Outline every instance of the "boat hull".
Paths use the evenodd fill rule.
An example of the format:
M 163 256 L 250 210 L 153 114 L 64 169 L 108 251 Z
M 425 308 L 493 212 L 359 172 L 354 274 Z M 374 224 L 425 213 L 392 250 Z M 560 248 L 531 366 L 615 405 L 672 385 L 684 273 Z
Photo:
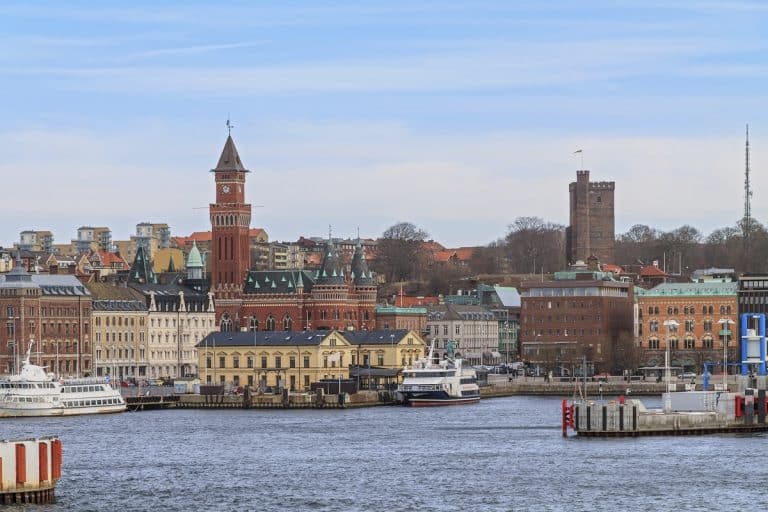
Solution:
M 0 418 L 19 417 L 48 417 L 67 416 L 82 415 L 118 413 L 126 411 L 126 405 L 121 405 L 94 407 L 66 408 L 61 407 L 26 409 L 16 408 L 4 408 L 0 407 Z
M 430 407 L 437 406 L 460 405 L 478 403 L 480 399 L 479 395 L 474 397 L 452 398 L 443 399 L 431 398 L 419 398 L 407 399 L 405 404 L 411 407 Z

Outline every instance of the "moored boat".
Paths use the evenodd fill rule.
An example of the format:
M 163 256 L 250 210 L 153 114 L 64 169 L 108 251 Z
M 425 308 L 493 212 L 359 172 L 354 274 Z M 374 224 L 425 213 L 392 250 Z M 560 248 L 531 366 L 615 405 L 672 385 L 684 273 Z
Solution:
M 404 404 L 416 407 L 466 404 L 479 402 L 480 398 L 479 387 L 475 370 L 469 366 L 464 367 L 462 358 L 454 358 L 451 349 L 444 359 L 438 363 L 433 362 L 434 346 L 434 340 L 426 357 L 416 361 L 413 366 L 403 371 L 403 382 L 398 388 L 398 392 L 402 395 Z
M 105 379 L 95 378 L 56 380 L 54 375 L 47 373 L 45 368 L 31 363 L 30 358 L 32 344 L 31 342 L 19 373 L 0 381 L 0 417 L 24 417 L 96 414 L 122 412 L 126 410 L 126 404 L 119 391 L 114 389 Z

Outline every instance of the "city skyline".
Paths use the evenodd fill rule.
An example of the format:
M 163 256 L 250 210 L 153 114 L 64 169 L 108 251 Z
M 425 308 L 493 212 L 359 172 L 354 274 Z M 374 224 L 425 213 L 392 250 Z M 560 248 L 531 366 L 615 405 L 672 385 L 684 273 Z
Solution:
M 0 8 L 4 38 L 0 46 L 4 123 L 0 140 L 0 170 L 4 178 L 0 245 L 10 245 L 24 229 L 51 229 L 58 244 L 71 240 L 80 225 L 109 225 L 115 239 L 128 239 L 138 222 L 167 222 L 176 236 L 211 228 L 205 207 L 213 201 L 213 169 L 226 137 L 228 117 L 243 163 L 251 170 L 245 198 L 255 206 L 251 226 L 264 228 L 272 240 L 294 240 L 303 235 L 321 236 L 332 224 L 334 235 L 376 237 L 398 221 L 412 222 L 448 247 L 484 245 L 502 236 L 516 216 L 533 216 L 568 225 L 568 186 L 582 162 L 594 181 L 616 181 L 616 233 L 640 223 L 668 231 L 688 223 L 705 233 L 735 223 L 743 212 L 744 126 L 750 124 L 753 217 L 768 221 L 768 210 L 761 199 L 768 183 L 764 175 L 765 114 L 761 108 L 766 79 L 760 26 L 767 9 L 762 3 L 691 1 L 674 3 L 592 2 L 576 5 L 567 3 L 439 2 L 351 5 L 308 2 L 279 5 L 132 4 L 118 7 L 83 1 L 75 5 L 7 3 Z

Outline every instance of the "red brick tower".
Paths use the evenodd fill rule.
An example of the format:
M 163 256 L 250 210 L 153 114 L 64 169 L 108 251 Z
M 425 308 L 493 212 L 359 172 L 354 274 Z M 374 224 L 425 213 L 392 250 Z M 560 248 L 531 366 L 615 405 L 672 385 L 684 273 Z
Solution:
M 248 170 L 243 166 L 231 135 L 227 139 L 216 168 L 211 171 L 215 175 L 216 193 L 216 202 L 210 205 L 210 217 L 212 229 L 212 246 L 211 289 L 217 299 L 224 299 L 222 305 L 226 304 L 226 299 L 240 300 L 244 283 L 250 264 L 249 239 L 249 229 L 251 217 L 251 205 L 245 203 L 244 192 L 246 174 Z

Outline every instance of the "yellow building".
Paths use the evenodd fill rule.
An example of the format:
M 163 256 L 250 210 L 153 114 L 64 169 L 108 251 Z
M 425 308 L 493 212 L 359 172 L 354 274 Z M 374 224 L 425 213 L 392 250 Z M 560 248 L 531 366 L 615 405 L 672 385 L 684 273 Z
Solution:
M 360 366 L 386 368 L 395 370 L 411 364 L 424 355 L 426 348 L 424 340 L 414 331 L 398 330 L 380 330 L 376 331 L 305 331 L 299 332 L 279 331 L 229 332 L 212 332 L 197 344 L 199 359 L 199 377 L 204 383 L 228 386 L 257 386 L 261 388 L 287 388 L 294 391 L 308 390 L 313 382 L 324 380 L 346 379 L 350 378 L 350 367 Z

